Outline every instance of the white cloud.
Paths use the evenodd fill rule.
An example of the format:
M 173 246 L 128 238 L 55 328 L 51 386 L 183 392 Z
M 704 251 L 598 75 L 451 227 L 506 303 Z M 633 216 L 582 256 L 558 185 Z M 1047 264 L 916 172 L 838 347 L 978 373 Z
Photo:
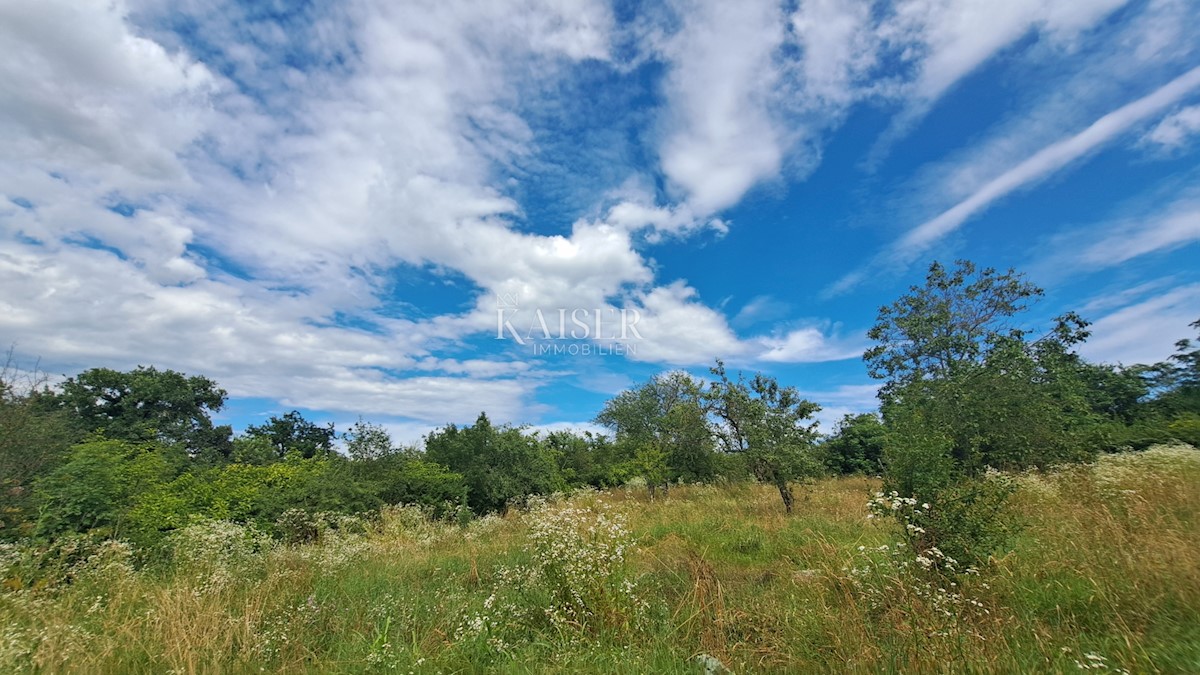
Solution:
M 1094 322 L 1090 327 L 1092 335 L 1078 351 L 1091 361 L 1131 365 L 1138 363 L 1147 364 L 1162 361 L 1174 353 L 1174 344 L 1177 340 L 1191 336 L 1189 324 L 1200 317 L 1200 284 L 1189 284 L 1176 287 L 1171 290 L 1113 312 Z
M 1169 151 L 1183 147 L 1195 136 L 1200 133 L 1200 104 L 1180 109 L 1165 118 L 1143 137 L 1143 143 L 1158 145 Z
M 872 4 L 863 0 L 805 0 L 789 18 L 798 45 L 803 50 L 798 68 L 802 76 L 804 96 L 816 98 L 823 104 L 835 107 L 843 107 L 855 102 L 864 86 L 862 79 L 877 64 L 880 40 L 871 18 Z
M 1200 66 L 1190 70 L 1150 93 L 1102 116 L 1083 130 L 1044 147 L 979 187 L 971 194 L 935 217 L 924 222 L 911 230 L 866 266 L 870 268 L 886 265 L 907 265 L 937 241 L 961 227 L 967 220 L 991 206 L 997 200 L 1047 177 L 1119 137 L 1135 125 L 1171 106 L 1200 86 Z M 864 270 L 857 270 L 844 276 L 827 290 L 827 294 L 835 295 L 849 290 L 866 278 Z
M 804 397 L 821 405 L 822 409 L 815 415 L 819 431 L 825 434 L 833 433 L 844 416 L 848 414 L 859 414 L 878 411 L 877 393 L 879 388 L 878 384 L 864 384 L 862 385 L 841 385 L 830 390 L 805 390 L 800 392 Z
M 1078 253 L 1078 260 L 1085 265 L 1095 267 L 1106 267 L 1116 265 L 1136 257 L 1159 251 L 1174 249 L 1200 240 L 1200 202 L 1193 201 L 1175 205 L 1170 210 L 1151 219 L 1121 223 L 1100 234 L 1102 238 L 1088 246 Z
M 906 235 L 897 245 L 902 255 L 924 249 L 933 241 L 956 229 L 969 218 L 988 207 L 991 203 L 1015 190 L 1055 172 L 1100 146 L 1111 141 L 1134 125 L 1170 106 L 1200 86 L 1200 66 L 1183 74 L 1151 93 L 1105 115 L 1080 132 L 1046 147 L 986 184 L 969 197 L 938 216 L 922 224 Z
M 761 361 L 772 362 L 815 362 L 843 360 L 860 357 L 865 349 L 864 344 L 859 340 L 841 339 L 831 338 L 819 329 L 814 327 L 807 327 L 793 330 L 779 338 L 763 338 L 759 340 L 765 349 L 758 357 Z
M 900 88 L 906 104 L 871 152 L 868 164 L 878 164 L 894 142 L 908 133 L 954 85 L 1005 49 L 1033 31 L 1052 45 L 1070 47 L 1083 33 L 1129 0 L 1094 0 L 1065 3 L 1044 2 L 1040 0 L 1009 0 L 1003 3 L 984 0 L 905 0 L 895 4 L 894 12 L 878 29 L 879 35 L 901 62 L 909 62 L 915 71 L 912 79 Z
M 662 48 L 671 67 L 666 86 L 671 131 L 660 146 L 662 171 L 680 189 L 684 198 L 698 213 L 708 214 L 734 205 L 755 182 L 777 173 L 782 163 L 781 133 L 770 111 L 770 97 L 780 75 L 772 54 L 784 40 L 783 19 L 779 4 L 771 0 L 754 0 L 732 3 L 717 1 L 686 3 L 678 9 L 684 26 Z

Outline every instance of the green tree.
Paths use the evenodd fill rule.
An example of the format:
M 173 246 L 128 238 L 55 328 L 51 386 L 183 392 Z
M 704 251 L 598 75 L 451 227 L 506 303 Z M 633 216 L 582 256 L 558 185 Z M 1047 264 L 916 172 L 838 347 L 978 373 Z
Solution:
M 1016 468 L 1081 458 L 1086 429 L 1096 424 L 1083 375 L 1093 374 L 1071 350 L 1087 337 L 1087 323 L 1072 312 L 1057 318 L 1053 329 L 1039 339 L 1030 340 L 1030 331 L 1015 325 L 1019 314 L 1044 292 L 1012 269 L 1002 275 L 990 268 L 980 270 L 970 261 L 960 261 L 952 272 L 933 262 L 923 287 L 911 287 L 909 293 L 879 311 L 877 322 L 867 335 L 880 342 L 863 354 L 871 376 L 885 380 L 880 392 L 885 422 L 902 407 L 917 408 L 925 424 L 935 425 L 950 439 L 952 455 L 961 469 L 973 475 L 985 467 Z
M 1183 413 L 1200 413 L 1200 337 L 1196 341 L 1182 339 L 1176 342 L 1176 352 L 1165 361 L 1142 368 L 1142 377 L 1151 391 L 1152 399 L 1150 407 L 1151 411 L 1170 418 Z M 1189 326 L 1200 331 L 1200 318 Z
M 63 462 L 77 436 L 67 412 L 39 405 L 38 398 L 45 395 L 45 378 L 36 371 L 23 375 L 14 364 L 11 351 L 4 367 L 0 369 L 0 539 L 18 538 L 32 533 L 36 518 L 36 504 L 33 498 L 33 486 L 36 479 L 48 473 Z
M 1011 269 L 1001 274 L 991 267 L 980 270 L 970 261 L 960 260 L 951 272 L 937 262 L 931 264 L 924 287 L 912 286 L 907 294 L 891 304 L 880 308 L 876 323 L 868 332 L 868 337 L 879 344 L 866 350 L 863 357 L 873 378 L 885 380 L 880 396 L 886 398 L 905 385 L 927 379 L 951 378 L 963 365 L 978 363 L 1004 339 L 1023 339 L 1025 332 L 1012 323 L 1013 317 L 1026 310 L 1032 301 L 1045 293 Z
M 352 460 L 367 461 L 383 458 L 395 452 L 391 438 L 387 431 L 381 426 L 367 422 L 360 417 L 350 430 L 342 435 L 347 452 Z
M 881 471 L 882 454 L 885 443 L 886 430 L 879 416 L 871 413 L 863 414 L 848 414 L 843 417 L 832 435 L 819 446 L 820 453 L 826 465 L 832 472 L 843 475 L 856 473 L 873 474 Z
M 713 436 L 708 420 L 700 383 L 684 371 L 673 371 L 657 375 L 643 385 L 623 392 L 607 402 L 594 421 L 614 430 L 616 442 L 633 461 L 632 465 L 642 472 L 652 493 L 656 486 L 672 481 L 707 481 L 715 475 L 716 465 Z
M 1095 392 L 1092 386 L 1110 375 L 1083 362 L 1072 350 L 1087 337 L 1087 323 L 1072 312 L 1057 318 L 1052 329 L 1037 340 L 1016 322 L 1042 291 L 1011 269 L 1003 274 L 960 260 L 952 272 L 934 262 L 922 287 L 914 286 L 893 304 L 881 308 L 876 325 L 867 334 L 879 343 L 864 354 L 871 376 L 885 380 L 879 396 L 887 432 L 883 455 L 885 490 L 929 504 L 918 523 L 906 522 L 903 512 L 896 512 L 902 523 L 925 531 L 921 546 L 935 546 L 968 564 L 981 562 L 1009 536 L 1012 524 L 1002 509 L 1010 491 L 1003 481 L 986 478 L 984 468 L 1019 469 L 1090 457 L 1092 437 L 1105 408 L 1119 414 L 1128 401 L 1118 380 L 1112 392 Z
M 333 452 L 333 442 L 336 436 L 333 423 L 321 426 L 305 419 L 299 411 L 293 410 L 281 416 L 272 416 L 265 424 L 248 426 L 244 434 L 248 437 L 268 440 L 278 457 L 283 457 L 293 451 L 305 458 L 309 458 L 328 455 Z
M 451 425 L 430 434 L 426 439 L 426 459 L 446 467 L 451 471 L 463 475 L 468 489 L 468 505 L 478 514 L 504 509 L 510 500 L 534 494 L 548 494 L 565 488 L 565 483 L 559 473 L 556 458 L 545 448 L 535 435 L 527 435 L 519 429 L 506 426 L 496 428 L 482 412 L 474 424 L 461 428 Z
M 717 435 L 726 452 L 743 454 L 750 471 L 758 481 L 776 486 L 788 514 L 794 510 L 794 495 L 791 482 L 817 476 L 822 470 L 815 454 L 816 423 L 811 421 L 812 416 L 821 409 L 818 405 L 803 398 L 795 388 L 780 386 L 775 379 L 758 373 L 748 382 L 740 372 L 736 381 L 730 379 L 722 362 L 718 360 L 711 372 L 717 379 L 706 392 L 709 408 L 718 420 Z
M 227 457 L 231 449 L 231 428 L 226 425 L 214 426 L 210 415 L 223 409 L 227 393 L 207 377 L 186 375 L 175 371 L 140 366 L 131 371 L 123 372 L 106 368 L 93 368 L 63 382 L 57 395 L 45 397 L 44 405 L 69 411 L 85 433 L 101 433 L 107 438 L 141 442 L 153 440 L 180 448 L 193 458 L 208 454 L 214 460 Z

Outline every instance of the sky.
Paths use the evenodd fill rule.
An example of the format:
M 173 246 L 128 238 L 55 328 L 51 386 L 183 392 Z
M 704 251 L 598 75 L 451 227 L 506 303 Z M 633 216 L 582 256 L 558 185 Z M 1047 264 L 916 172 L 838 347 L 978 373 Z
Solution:
M 15 365 L 61 378 L 92 367 L 156 366 L 214 378 L 231 397 L 219 419 L 240 429 L 291 409 L 343 429 L 361 416 L 407 443 L 446 423 L 470 423 L 483 410 L 496 422 L 586 430 L 606 399 L 667 369 L 703 375 L 718 357 L 732 370 L 769 373 L 820 404 L 825 431 L 844 414 L 872 410 L 877 387 L 860 359 L 878 309 L 922 281 L 930 262 L 960 259 L 1024 273 L 1047 292 L 1024 319 L 1034 329 L 1071 310 L 1094 322 L 1082 355 L 1097 362 L 1130 364 L 1162 361 L 1200 313 L 1200 4 L 1191 0 L 835 0 L 765 1 L 433 0 L 0 0 L 0 341 L 12 346 Z

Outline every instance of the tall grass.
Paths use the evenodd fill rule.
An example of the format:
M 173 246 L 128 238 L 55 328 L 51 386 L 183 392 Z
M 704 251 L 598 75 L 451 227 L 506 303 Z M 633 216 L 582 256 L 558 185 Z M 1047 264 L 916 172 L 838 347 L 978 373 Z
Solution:
M 312 543 L 273 543 L 251 529 L 225 523 L 197 524 L 174 535 L 170 563 L 134 566 L 135 552 L 117 542 L 71 541 L 47 551 L 13 544 L 0 548 L 0 672 L 520 672 L 827 672 L 1200 672 L 1200 451 L 1178 445 L 1101 458 L 1096 464 L 1016 477 L 1017 492 L 1009 507 L 1025 526 L 1013 549 L 977 573 L 951 577 L 926 570 L 891 523 L 868 519 L 867 501 L 879 485 L 869 478 L 830 479 L 804 489 L 792 517 L 785 516 L 772 489 L 753 485 L 680 487 L 652 500 L 642 491 L 590 492 L 531 504 L 527 509 L 460 525 L 430 521 L 419 509 L 396 506 L 369 522 L 323 529 Z

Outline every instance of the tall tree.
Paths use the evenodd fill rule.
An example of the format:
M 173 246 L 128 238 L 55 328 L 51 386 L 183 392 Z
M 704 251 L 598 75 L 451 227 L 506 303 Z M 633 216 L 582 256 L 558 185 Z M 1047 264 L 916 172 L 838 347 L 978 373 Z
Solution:
M 794 387 L 780 386 L 775 379 L 758 373 L 748 382 L 740 372 L 736 380 L 730 380 L 722 361 L 718 360 L 711 372 L 717 379 L 706 393 L 711 412 L 718 419 L 717 436 L 726 451 L 743 455 L 751 472 L 758 481 L 773 485 L 778 489 L 786 511 L 791 514 L 795 506 L 791 482 L 820 474 L 821 468 L 814 452 L 817 424 L 810 419 L 821 407 L 803 398 Z
M 1087 338 L 1087 322 L 1072 312 L 1057 318 L 1054 327 L 1039 339 L 1030 339 L 1032 332 L 1019 326 L 1020 315 L 1043 291 L 1011 269 L 1002 275 L 992 268 L 980 269 L 968 261 L 959 261 L 952 272 L 933 262 L 923 287 L 914 286 L 895 302 L 880 309 L 876 325 L 867 334 L 879 343 L 863 354 L 872 376 L 885 381 L 880 393 L 885 420 L 898 419 L 904 407 L 906 419 L 920 419 L 948 438 L 957 467 L 972 474 L 987 466 L 1013 468 L 1079 458 L 1083 442 L 1080 430 L 1096 421 L 1082 380 L 1086 366 L 1071 349 Z
M 231 428 L 226 425 L 214 426 L 210 415 L 223 409 L 227 393 L 208 377 L 187 375 L 174 371 L 140 366 L 131 371 L 123 372 L 106 368 L 93 368 L 64 381 L 57 395 L 46 399 L 46 405 L 71 411 L 85 432 L 101 432 L 105 437 L 136 442 L 155 440 L 184 450 L 193 457 L 209 452 L 227 457 L 231 449 Z
M 938 262 L 931 264 L 924 287 L 912 286 L 907 294 L 891 304 L 880 308 L 876 323 L 868 332 L 868 337 L 878 343 L 863 354 L 871 377 L 886 380 L 880 395 L 886 398 L 903 386 L 916 381 L 949 377 L 964 365 L 979 362 L 1004 339 L 1022 339 L 1026 332 L 1012 324 L 1012 318 L 1027 309 L 1044 292 L 1011 269 L 1001 274 L 991 267 L 980 270 L 971 261 L 959 260 L 951 272 Z

